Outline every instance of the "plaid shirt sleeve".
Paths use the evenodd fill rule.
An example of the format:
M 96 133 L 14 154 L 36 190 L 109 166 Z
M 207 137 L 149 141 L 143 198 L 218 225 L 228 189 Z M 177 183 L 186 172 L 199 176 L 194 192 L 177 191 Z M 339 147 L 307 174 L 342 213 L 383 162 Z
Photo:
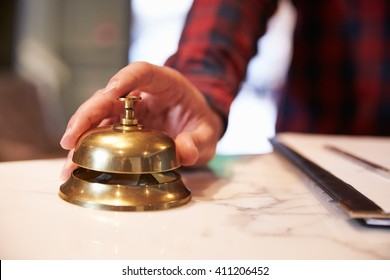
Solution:
M 187 18 L 185 26 L 179 43 L 178 52 L 168 59 L 165 65 L 177 69 L 187 77 L 205 96 L 211 107 L 223 117 L 226 125 L 229 108 L 233 99 L 237 93 L 241 82 L 245 76 L 248 62 L 252 56 L 256 54 L 258 38 L 265 33 L 266 25 L 268 19 L 276 9 L 277 1 L 261 0 L 195 0 Z

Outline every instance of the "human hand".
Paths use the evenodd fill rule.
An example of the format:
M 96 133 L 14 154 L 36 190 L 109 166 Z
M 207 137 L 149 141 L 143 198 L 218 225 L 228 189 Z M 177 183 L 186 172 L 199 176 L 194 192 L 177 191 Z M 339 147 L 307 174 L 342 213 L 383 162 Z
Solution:
M 60 143 L 64 149 L 70 150 L 69 154 L 61 174 L 62 179 L 66 180 L 76 167 L 71 158 L 77 141 L 83 133 L 97 126 L 108 125 L 113 123 L 123 110 L 123 104 L 116 99 L 125 96 L 142 96 L 142 102 L 136 103 L 136 116 L 142 124 L 149 128 L 153 128 L 165 131 L 175 140 L 177 152 L 183 166 L 204 165 L 214 156 L 217 143 L 223 131 L 223 124 L 221 118 L 210 108 L 202 94 L 181 74 L 175 70 L 167 67 L 160 67 L 144 62 L 134 62 L 125 67 L 112 77 L 105 89 L 98 90 L 93 96 L 83 103 L 71 118 Z

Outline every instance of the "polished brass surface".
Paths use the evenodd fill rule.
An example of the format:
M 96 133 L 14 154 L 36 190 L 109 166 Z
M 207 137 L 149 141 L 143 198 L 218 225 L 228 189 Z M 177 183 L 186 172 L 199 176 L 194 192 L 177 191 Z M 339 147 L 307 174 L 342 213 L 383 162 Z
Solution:
M 134 116 L 134 102 L 139 101 L 139 97 L 119 98 L 119 101 L 124 102 L 125 112 L 120 122 L 111 126 L 98 127 L 87 132 L 81 137 L 76 145 L 72 160 L 79 168 L 74 171 L 72 175 L 60 188 L 59 194 L 61 198 L 71 203 L 85 207 L 98 209 L 124 211 L 141 211 L 167 209 L 185 204 L 191 199 L 191 193 L 184 185 L 179 174 L 173 170 L 180 167 L 180 162 L 176 154 L 175 142 L 164 132 L 157 130 L 145 128 L 138 124 L 138 120 Z
M 135 118 L 134 113 L 134 102 L 136 101 L 140 101 L 141 99 L 141 97 L 131 97 L 129 98 L 120 98 L 117 100 L 124 102 L 125 111 L 125 115 L 121 120 L 121 125 L 115 125 L 115 127 L 120 129 L 124 127 L 122 126 L 133 126 L 138 124 L 138 120 Z
M 138 121 L 134 117 L 134 102 L 140 100 L 140 96 L 131 98 L 120 98 L 119 100 L 125 102 L 125 114 L 120 123 L 113 126 L 100 127 L 90 130 L 81 137 L 76 145 L 73 157 L 73 161 L 79 166 L 93 170 L 112 173 L 146 173 L 163 172 L 175 169 L 180 167 L 180 162 L 176 155 L 176 149 L 174 141 L 164 132 L 152 129 L 147 129 L 142 126 L 138 125 Z
M 161 131 L 143 128 L 138 126 L 128 127 L 127 130 L 118 131 L 113 126 L 94 128 L 81 137 L 75 148 L 73 160 L 78 166 L 93 170 L 112 173 L 146 173 L 163 172 L 175 169 L 179 167 L 180 163 L 176 155 L 176 150 L 174 141 L 165 133 Z
M 183 205 L 190 201 L 191 197 L 191 193 L 184 185 L 179 174 L 173 171 L 151 174 L 127 174 L 105 173 L 79 168 L 73 172 L 71 178 L 60 187 L 60 197 L 71 203 L 85 207 L 106 210 L 129 211 L 144 211 L 168 209 Z

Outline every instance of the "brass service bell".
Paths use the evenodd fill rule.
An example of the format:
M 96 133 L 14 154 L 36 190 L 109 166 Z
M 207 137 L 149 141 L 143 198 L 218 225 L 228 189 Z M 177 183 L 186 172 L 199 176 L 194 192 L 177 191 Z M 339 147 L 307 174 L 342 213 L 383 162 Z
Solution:
M 191 198 L 191 192 L 185 187 L 180 175 L 174 170 L 180 167 L 180 161 L 177 157 L 175 143 L 166 133 L 158 130 L 146 128 L 138 124 L 138 120 L 134 116 L 134 102 L 142 99 L 139 97 L 118 98 L 125 104 L 125 113 L 120 122 L 111 126 L 97 127 L 87 132 L 81 137 L 76 145 L 72 160 L 78 167 L 67 181 L 60 186 L 59 196 L 66 201 L 83 207 L 108 210 L 125 211 L 142 211 L 168 209 L 186 204 Z

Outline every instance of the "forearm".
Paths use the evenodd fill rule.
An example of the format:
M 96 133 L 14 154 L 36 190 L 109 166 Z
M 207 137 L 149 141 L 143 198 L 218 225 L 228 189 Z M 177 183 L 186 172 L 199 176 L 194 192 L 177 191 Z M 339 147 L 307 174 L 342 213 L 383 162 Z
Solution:
M 258 38 L 265 33 L 267 19 L 271 16 L 275 9 L 277 1 L 253 0 L 240 1 L 234 0 L 219 0 L 215 1 L 201 0 L 195 0 L 193 6 L 188 15 L 185 27 L 182 34 L 177 53 L 172 56 L 166 63 L 167 66 L 177 69 L 194 85 L 203 93 L 211 107 L 226 121 L 231 103 L 238 91 L 241 83 L 245 76 L 248 62 L 256 52 Z

